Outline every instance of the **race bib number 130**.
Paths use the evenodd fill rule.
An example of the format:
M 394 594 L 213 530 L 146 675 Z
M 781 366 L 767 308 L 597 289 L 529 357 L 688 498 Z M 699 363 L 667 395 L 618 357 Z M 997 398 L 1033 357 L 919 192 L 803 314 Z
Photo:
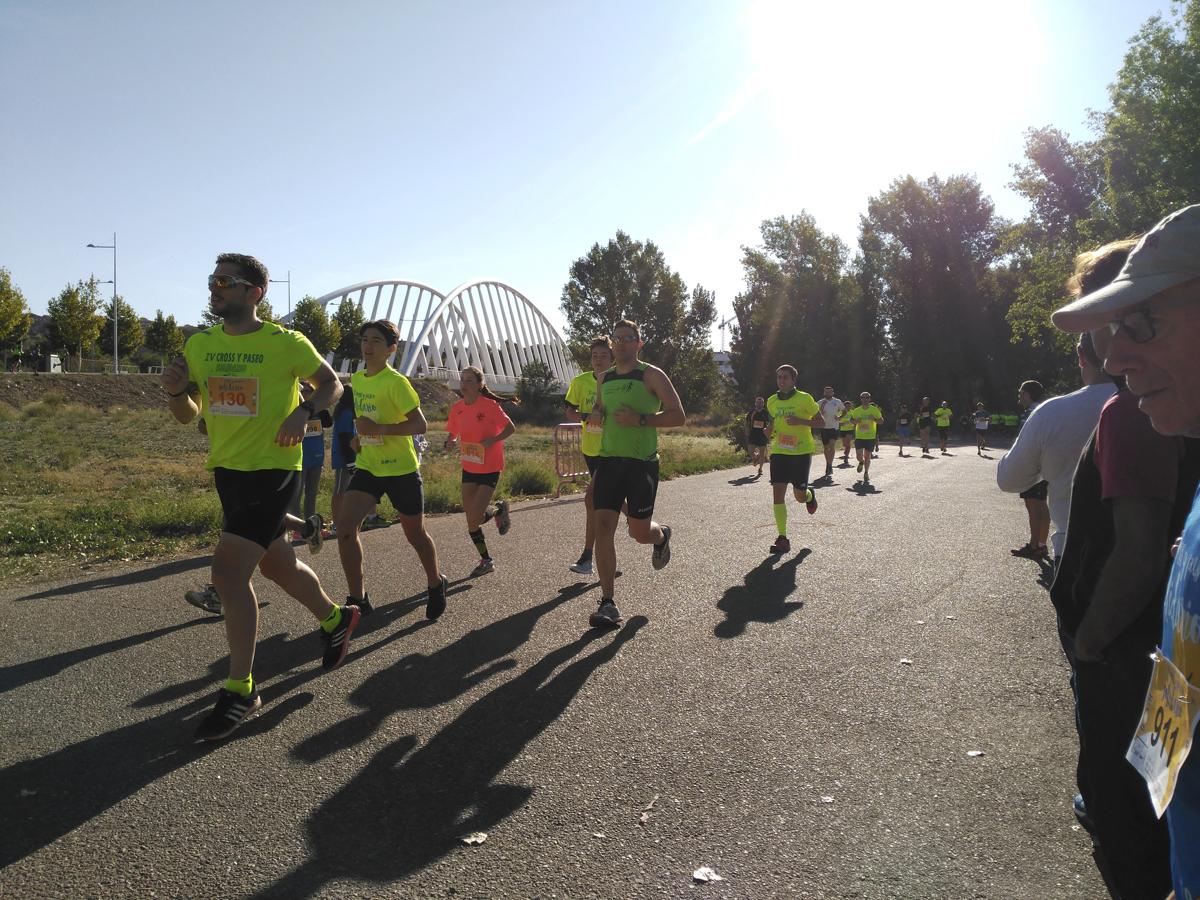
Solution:
M 249 417 L 258 417 L 258 398 L 259 382 L 257 377 L 235 377 L 209 376 L 208 381 L 209 411 L 218 415 Z
M 1196 723 L 1200 717 L 1200 689 L 1191 685 L 1179 669 L 1159 650 L 1153 655 L 1154 666 L 1141 719 L 1125 756 L 1146 781 L 1156 814 L 1161 817 L 1171 802 L 1179 772 L 1190 752 Z

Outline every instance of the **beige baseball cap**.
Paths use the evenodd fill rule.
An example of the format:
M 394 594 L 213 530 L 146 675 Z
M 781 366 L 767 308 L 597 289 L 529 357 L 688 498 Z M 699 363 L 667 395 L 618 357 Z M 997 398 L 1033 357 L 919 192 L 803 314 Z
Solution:
M 1131 253 L 1117 278 L 1104 287 L 1080 298 L 1054 312 L 1051 317 L 1054 325 L 1063 331 L 1077 333 L 1101 327 L 1113 319 L 1116 314 L 1146 301 L 1166 290 L 1200 277 L 1200 204 L 1183 208 L 1166 217 L 1142 237 Z

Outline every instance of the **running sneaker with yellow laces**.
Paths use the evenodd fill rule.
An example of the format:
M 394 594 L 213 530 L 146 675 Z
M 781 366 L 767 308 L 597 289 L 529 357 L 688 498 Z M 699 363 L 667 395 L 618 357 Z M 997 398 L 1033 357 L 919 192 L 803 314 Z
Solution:
M 341 607 L 341 617 L 337 625 L 329 633 L 321 629 L 321 635 L 325 645 L 323 657 L 323 667 L 327 670 L 333 670 L 342 665 L 348 652 L 351 637 L 361 618 L 360 608 L 352 604 Z
M 806 509 L 809 514 L 815 514 L 818 508 L 818 504 L 815 492 L 810 488 L 806 488 Z
M 220 688 L 214 708 L 201 723 L 194 735 L 195 743 L 201 743 L 222 739 L 230 734 L 244 721 L 260 708 L 262 703 L 259 693 L 254 689 L 247 697 L 224 688 Z

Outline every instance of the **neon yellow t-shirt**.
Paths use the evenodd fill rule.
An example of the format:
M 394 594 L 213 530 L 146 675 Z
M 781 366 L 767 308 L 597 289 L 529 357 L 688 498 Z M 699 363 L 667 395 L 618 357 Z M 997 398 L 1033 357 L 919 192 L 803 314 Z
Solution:
M 846 405 L 842 413 L 839 417 L 839 430 L 842 432 L 848 432 L 854 430 L 855 426 L 852 416 L 853 409 L 858 408 Z
M 275 441 L 282 423 L 299 406 L 299 379 L 314 375 L 324 361 L 305 335 L 268 322 L 256 331 L 243 335 L 227 335 L 222 323 L 192 334 L 184 346 L 190 380 L 200 387 L 201 415 L 206 423 L 210 448 L 206 464 L 207 469 L 224 468 L 242 471 L 302 469 L 302 447 L 299 443 L 292 447 L 280 447 Z
M 860 405 L 851 410 L 850 415 L 855 424 L 855 435 L 856 439 L 872 440 L 876 438 L 878 424 L 876 420 L 883 417 L 882 410 L 873 403 L 865 407 Z
M 787 423 L 786 418 L 789 414 L 803 419 L 813 419 L 820 415 L 820 408 L 812 396 L 805 392 L 797 390 L 785 400 L 777 393 L 771 395 L 767 400 L 766 407 L 773 419 L 773 427 L 771 443 L 772 452 L 788 455 L 804 455 L 813 453 L 814 447 L 810 426 L 806 425 L 793 426 Z
M 373 376 L 368 376 L 365 370 L 356 371 L 351 378 L 356 416 L 367 416 L 381 425 L 403 423 L 420 404 L 419 396 L 406 377 L 389 366 Z M 417 471 L 419 464 L 411 435 L 382 435 L 370 436 L 359 434 L 360 450 L 356 459 L 356 467 L 379 477 L 405 475 Z
M 594 372 L 586 371 L 572 379 L 565 396 L 566 402 L 576 408 L 583 419 L 582 425 L 581 452 L 589 456 L 599 456 L 601 448 L 603 427 L 592 427 L 586 418 L 595 404 L 596 388 L 596 378 Z
M 951 409 L 947 407 L 938 407 L 933 412 L 937 427 L 949 427 L 952 419 L 953 413 Z

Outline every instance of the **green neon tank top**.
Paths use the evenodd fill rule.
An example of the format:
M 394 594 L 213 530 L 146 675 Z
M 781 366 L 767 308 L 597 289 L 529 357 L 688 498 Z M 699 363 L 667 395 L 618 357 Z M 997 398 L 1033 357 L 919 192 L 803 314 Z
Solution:
M 651 460 L 658 456 L 657 429 L 652 426 L 620 426 L 615 420 L 615 413 L 624 406 L 640 414 L 650 415 L 660 410 L 661 402 L 644 385 L 644 376 L 648 363 L 639 362 L 638 367 L 629 373 L 617 374 L 615 367 L 605 372 L 600 391 L 605 416 L 602 437 L 600 455 L 606 457 L 616 457 Z

